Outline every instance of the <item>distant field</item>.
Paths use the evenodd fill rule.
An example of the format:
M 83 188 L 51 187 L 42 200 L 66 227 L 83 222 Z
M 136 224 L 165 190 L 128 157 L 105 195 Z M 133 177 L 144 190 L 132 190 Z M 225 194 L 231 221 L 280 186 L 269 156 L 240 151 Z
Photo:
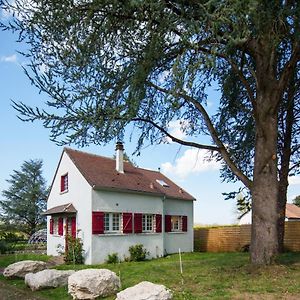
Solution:
M 81 269 L 89 267 L 98 268 L 107 268 L 112 270 L 121 275 L 122 288 L 128 287 L 145 280 L 151 281 L 155 283 L 164 284 L 174 292 L 174 299 L 183 299 L 187 300 L 202 299 L 265 299 L 269 300 L 274 299 L 300 299 L 300 253 L 287 253 L 280 256 L 277 265 L 261 268 L 254 268 L 249 265 L 249 257 L 247 253 L 191 253 L 189 254 L 183 254 L 183 278 L 180 274 L 179 261 L 178 255 L 174 255 L 164 258 L 150 261 L 134 263 L 132 262 L 126 262 L 115 265 L 106 264 L 94 266 L 86 266 L 82 265 L 76 266 L 76 269 Z M 72 299 L 67 294 L 67 287 L 37 292 L 31 292 L 24 284 L 22 280 L 7 280 L 1 275 L 0 296 L 1 294 L 1 286 L 4 285 L 8 287 L 13 286 L 21 291 L 25 292 L 29 295 L 35 296 L 41 299 Z M 0 266 L 7 265 L 15 260 L 24 259 L 41 259 L 46 260 L 47 256 L 26 256 L 2 255 L 0 258 Z M 69 265 L 62 265 L 59 269 L 72 269 L 73 267 Z M 109 297 L 108 299 L 115 299 L 115 297 Z

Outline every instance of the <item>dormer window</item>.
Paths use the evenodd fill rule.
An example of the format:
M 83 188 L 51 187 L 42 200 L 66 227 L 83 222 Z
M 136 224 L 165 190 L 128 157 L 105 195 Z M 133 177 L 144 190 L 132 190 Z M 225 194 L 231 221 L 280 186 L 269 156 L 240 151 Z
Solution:
M 61 188 L 60 192 L 67 192 L 68 190 L 68 174 L 65 174 L 61 176 Z
M 161 180 L 157 179 L 156 182 L 158 183 L 163 187 L 169 187 L 169 185 L 163 180 Z

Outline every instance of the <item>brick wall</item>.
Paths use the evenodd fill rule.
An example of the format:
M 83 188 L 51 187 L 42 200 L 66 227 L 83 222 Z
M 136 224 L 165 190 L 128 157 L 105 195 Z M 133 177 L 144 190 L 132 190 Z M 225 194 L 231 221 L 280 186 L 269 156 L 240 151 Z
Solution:
M 240 251 L 246 245 L 250 245 L 251 231 L 251 225 L 243 225 L 239 226 L 206 227 L 200 228 L 194 228 L 194 251 L 211 252 L 231 252 Z M 300 221 L 296 221 L 294 222 L 286 222 L 285 227 L 285 236 L 284 245 L 287 250 L 294 251 L 300 251 Z

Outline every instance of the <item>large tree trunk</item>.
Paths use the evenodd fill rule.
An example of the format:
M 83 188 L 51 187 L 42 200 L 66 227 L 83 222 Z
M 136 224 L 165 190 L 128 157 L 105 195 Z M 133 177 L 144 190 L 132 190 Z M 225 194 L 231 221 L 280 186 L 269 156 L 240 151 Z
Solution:
M 291 154 L 292 156 L 291 149 L 292 140 L 294 117 L 294 111 L 295 83 L 293 79 L 289 83 L 289 88 L 288 88 L 286 108 L 282 108 L 282 115 L 279 117 L 284 120 L 282 130 L 283 134 L 280 141 L 282 145 L 279 178 L 278 206 L 278 223 L 277 221 L 278 232 L 279 252 L 284 252 L 284 233 L 285 217 L 287 197 L 288 179 L 290 164 Z
M 259 126 L 257 126 L 255 151 L 254 173 L 252 195 L 252 207 L 253 211 L 252 216 L 251 256 L 251 263 L 257 265 L 263 265 L 270 264 L 278 253 L 278 237 L 277 222 L 278 218 L 277 209 L 278 190 L 277 169 L 277 160 L 276 156 L 277 144 L 277 118 L 267 113 L 260 120 Z

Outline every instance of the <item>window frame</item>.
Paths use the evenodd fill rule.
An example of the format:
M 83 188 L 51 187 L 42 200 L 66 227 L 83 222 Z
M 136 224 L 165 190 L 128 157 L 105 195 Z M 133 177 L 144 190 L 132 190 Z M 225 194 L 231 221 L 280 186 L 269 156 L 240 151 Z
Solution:
M 155 232 L 154 231 L 155 226 L 154 216 L 153 214 L 143 214 L 142 217 L 142 232 L 149 233 Z
M 53 223 L 53 231 L 52 235 L 59 235 L 58 232 L 58 226 L 59 228 L 58 223 L 58 219 L 60 218 L 56 217 L 52 217 Z
M 122 213 L 116 212 L 104 212 L 104 225 L 103 230 L 104 228 L 104 234 L 111 233 L 122 233 Z M 117 227 L 116 225 L 117 223 Z
M 182 229 L 182 216 L 176 215 L 172 215 L 171 218 L 171 232 L 180 232 L 184 231 Z M 174 220 L 175 218 L 177 219 L 175 224 Z M 179 226 L 174 226 L 176 224 Z

